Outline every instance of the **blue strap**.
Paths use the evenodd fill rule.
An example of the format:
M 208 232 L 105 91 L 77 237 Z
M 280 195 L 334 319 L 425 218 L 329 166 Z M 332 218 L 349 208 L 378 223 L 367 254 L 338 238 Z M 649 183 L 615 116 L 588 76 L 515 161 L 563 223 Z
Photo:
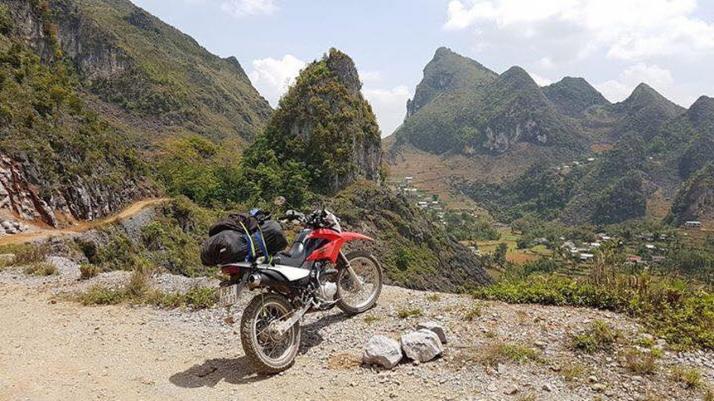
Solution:
M 272 259 L 268 252 L 266 243 L 265 243 L 262 231 L 259 227 L 255 234 L 256 236 L 257 241 L 263 255 L 266 259 L 268 262 Z

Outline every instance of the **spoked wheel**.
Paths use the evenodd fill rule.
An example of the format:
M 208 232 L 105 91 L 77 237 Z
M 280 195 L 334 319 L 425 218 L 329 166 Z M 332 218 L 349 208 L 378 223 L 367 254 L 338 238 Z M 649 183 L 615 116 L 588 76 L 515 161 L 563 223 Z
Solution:
M 346 259 L 349 261 L 353 274 L 348 269 L 343 266 L 340 270 L 337 279 L 337 296 L 339 300 L 337 306 L 347 314 L 356 314 L 364 312 L 374 306 L 382 290 L 383 275 L 381 266 L 377 260 L 370 254 L 362 251 L 355 251 L 346 255 Z
M 292 365 L 299 349 L 301 330 L 299 321 L 281 335 L 277 329 L 277 323 L 289 319 L 294 310 L 287 298 L 278 294 L 266 294 L 254 297 L 244 311 L 241 322 L 241 338 L 243 347 L 247 357 L 259 373 L 268 374 L 274 374 L 287 369 Z

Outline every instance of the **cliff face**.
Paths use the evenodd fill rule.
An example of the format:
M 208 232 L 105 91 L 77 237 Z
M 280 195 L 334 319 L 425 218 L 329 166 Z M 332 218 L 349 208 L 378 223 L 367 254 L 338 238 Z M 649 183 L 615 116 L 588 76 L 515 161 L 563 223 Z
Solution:
M 192 39 L 125 0 L 0 0 L 0 219 L 31 219 L 55 226 L 76 219 L 93 219 L 110 213 L 135 199 L 158 193 L 145 161 L 155 149 L 156 144 L 176 135 L 200 135 L 216 141 L 228 141 L 244 146 L 262 130 L 272 110 L 254 88 L 236 58 L 223 59 L 209 53 Z

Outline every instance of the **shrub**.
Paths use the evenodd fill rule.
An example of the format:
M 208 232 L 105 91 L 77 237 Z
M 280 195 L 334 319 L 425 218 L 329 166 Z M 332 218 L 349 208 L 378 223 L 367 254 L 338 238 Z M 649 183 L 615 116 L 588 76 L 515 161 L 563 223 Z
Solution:
M 619 333 L 611 328 L 607 323 L 599 320 L 593 322 L 589 328 L 583 332 L 571 336 L 571 345 L 573 349 L 588 353 L 592 353 L 611 349 L 613 345 L 619 336 Z
M 644 352 L 634 349 L 630 349 L 625 352 L 625 365 L 630 371 L 639 375 L 648 374 L 654 374 L 657 368 L 657 360 L 656 356 L 649 352 Z
M 36 244 L 28 243 L 15 246 L 9 248 L 9 252 L 14 254 L 15 256 L 12 264 L 16 266 L 21 266 L 40 263 L 44 262 L 48 252 L 46 247 Z
M 101 272 L 101 268 L 97 266 L 90 263 L 82 263 L 79 268 L 80 270 L 80 280 L 86 280 L 96 276 Z
M 410 309 L 401 309 L 397 311 L 397 314 L 399 318 L 404 319 L 412 317 L 420 317 L 424 314 L 420 308 L 412 308 Z
M 701 387 L 703 383 L 701 372 L 697 368 L 677 366 L 673 368 L 671 372 L 674 380 L 678 382 L 683 384 L 687 388 L 693 389 Z
M 58 274 L 58 271 L 55 265 L 50 263 L 44 262 L 37 262 L 29 265 L 24 269 L 24 273 L 29 275 L 44 276 L 49 276 Z

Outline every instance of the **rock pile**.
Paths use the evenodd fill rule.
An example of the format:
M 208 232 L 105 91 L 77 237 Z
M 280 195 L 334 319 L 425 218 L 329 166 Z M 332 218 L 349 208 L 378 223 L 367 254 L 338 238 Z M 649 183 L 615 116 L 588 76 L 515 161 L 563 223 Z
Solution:
M 4 235 L 8 235 L 15 234 L 27 231 L 29 227 L 28 226 L 17 221 L 7 220 L 0 220 L 0 236 Z
M 402 335 L 399 342 L 383 335 L 375 335 L 368 341 L 363 354 L 363 363 L 369 365 L 377 365 L 389 370 L 393 368 L 405 357 L 419 363 L 430 361 L 442 354 L 444 350 L 443 344 L 447 342 L 444 327 L 435 322 L 426 322 L 418 325 L 418 330 Z

